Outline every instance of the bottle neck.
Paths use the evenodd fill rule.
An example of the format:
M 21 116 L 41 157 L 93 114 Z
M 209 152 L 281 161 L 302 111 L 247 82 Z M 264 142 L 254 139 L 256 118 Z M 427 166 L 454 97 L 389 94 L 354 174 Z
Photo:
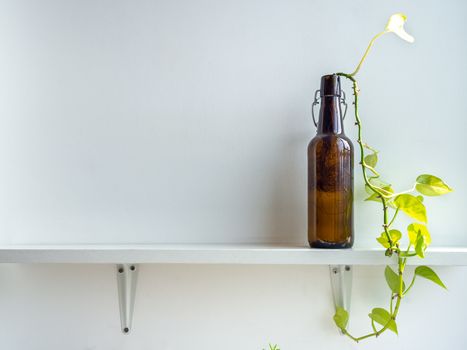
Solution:
M 339 96 L 323 96 L 321 99 L 318 126 L 317 132 L 320 134 L 340 134 L 344 133 L 342 116 Z

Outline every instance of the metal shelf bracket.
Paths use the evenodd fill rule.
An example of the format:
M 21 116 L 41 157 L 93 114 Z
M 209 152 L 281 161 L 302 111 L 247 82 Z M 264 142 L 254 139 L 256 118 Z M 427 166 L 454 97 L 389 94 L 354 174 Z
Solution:
M 119 264 L 116 266 L 117 272 L 117 280 L 119 304 L 121 327 L 123 333 L 128 334 L 132 328 L 132 323 L 135 299 L 135 295 L 139 268 L 137 264 Z
M 352 274 L 353 266 L 347 265 L 329 265 L 330 273 L 330 278 L 333 297 L 335 308 L 340 307 L 344 308 L 348 312 L 350 312 L 350 308 L 352 289 Z

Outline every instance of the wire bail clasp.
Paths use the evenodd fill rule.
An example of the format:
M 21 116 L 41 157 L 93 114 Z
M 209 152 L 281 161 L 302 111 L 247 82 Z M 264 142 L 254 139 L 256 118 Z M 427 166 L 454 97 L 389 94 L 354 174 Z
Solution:
M 320 94 L 320 89 L 316 90 L 314 96 L 314 100 L 311 107 L 312 116 L 315 127 L 319 126 L 318 125 L 315 115 L 314 110 L 316 106 L 320 104 L 319 100 L 322 98 L 318 95 Z M 344 120 L 347 112 L 348 105 L 347 105 L 345 92 L 341 89 L 341 96 L 339 96 L 339 100 L 340 104 L 344 106 L 344 109 L 343 118 Z

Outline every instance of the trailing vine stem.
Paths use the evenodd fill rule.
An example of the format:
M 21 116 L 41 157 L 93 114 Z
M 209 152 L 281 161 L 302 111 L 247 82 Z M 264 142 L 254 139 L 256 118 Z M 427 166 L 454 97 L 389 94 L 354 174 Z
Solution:
M 387 33 L 393 33 L 408 42 L 413 42 L 414 38 L 404 31 L 404 24 L 407 18 L 404 14 L 398 13 L 391 16 L 384 30 L 372 38 L 363 56 L 354 72 L 350 74 L 340 72 L 335 74 L 351 81 L 354 98 L 354 103 L 355 124 L 358 129 L 358 142 L 360 153 L 360 164 L 366 189 L 367 189 L 371 196 L 365 199 L 380 202 L 383 208 L 383 232 L 376 240 L 386 249 L 385 256 L 397 256 L 397 272 L 387 265 L 384 273 L 386 281 L 391 291 L 390 301 L 388 310 L 381 308 L 373 308 L 370 314 L 372 332 L 358 337 L 351 334 L 347 329 L 349 314 L 344 308 L 337 306 L 334 321 L 339 329 L 347 336 L 356 342 L 373 337 L 377 337 L 389 329 L 397 334 L 397 327 L 396 320 L 402 299 L 411 289 L 414 284 L 416 276 L 427 279 L 445 289 L 447 288 L 436 273 L 429 266 L 418 266 L 414 271 L 414 275 L 410 285 L 406 289 L 403 278 L 407 258 L 417 256 L 424 259 L 426 249 L 431 242 L 430 234 L 426 226 L 427 220 L 425 204 L 423 204 L 424 196 L 430 197 L 443 195 L 453 191 L 441 178 L 428 174 L 422 174 L 417 177 L 414 186 L 410 190 L 396 193 L 390 185 L 379 179 L 380 175 L 375 168 L 378 160 L 377 151 L 362 141 L 362 125 L 359 113 L 359 89 L 355 76 L 368 54 L 376 39 Z M 407 228 L 409 243 L 407 249 L 401 249 L 400 242 L 403 233 L 398 230 L 391 228 L 394 223 L 400 211 L 415 220 Z M 389 207 L 396 210 L 389 221 L 388 214 Z M 365 156 L 365 148 L 373 153 Z M 409 193 L 416 191 L 420 194 L 416 196 Z M 378 331 L 376 324 L 382 327 Z M 415 251 L 410 251 L 412 246 Z
M 426 250 L 431 242 L 431 236 L 427 227 L 426 209 L 424 203 L 424 196 L 432 197 L 444 195 L 453 191 L 441 178 L 428 174 L 422 174 L 417 177 L 412 188 L 402 192 L 395 192 L 391 185 L 379 179 L 380 175 L 375 168 L 378 161 L 377 151 L 362 141 L 362 125 L 359 113 L 359 91 L 358 84 L 354 76 L 357 74 L 376 40 L 384 34 L 393 33 L 407 42 L 413 42 L 414 38 L 405 32 L 404 25 L 408 17 L 402 13 L 396 13 L 390 17 L 384 30 L 372 38 L 363 56 L 355 70 L 349 74 L 341 72 L 335 74 L 351 81 L 354 98 L 354 106 L 355 124 L 358 129 L 358 142 L 360 154 L 360 164 L 366 189 L 370 195 L 366 200 L 374 201 L 382 204 L 383 210 L 383 232 L 375 240 L 385 248 L 385 255 L 389 257 L 393 256 L 397 257 L 397 271 L 393 270 L 390 266 L 386 266 L 384 274 L 387 284 L 391 291 L 388 310 L 383 308 L 373 308 L 370 314 L 372 332 L 361 336 L 354 336 L 347 329 L 349 314 L 342 306 L 337 305 L 333 318 L 336 325 L 344 334 L 357 343 L 368 338 L 377 337 L 389 329 L 398 335 L 396 320 L 403 297 L 410 291 L 414 284 L 416 277 L 427 279 L 445 289 L 447 288 L 433 269 L 427 266 L 420 265 L 415 268 L 412 280 L 407 289 L 404 283 L 403 276 L 408 258 L 415 257 L 424 258 Z M 392 227 L 399 213 L 403 213 L 415 221 L 406 228 L 409 240 L 406 250 L 401 247 L 402 232 Z M 389 221 L 388 214 L 389 208 L 394 209 L 394 213 Z M 365 149 L 369 150 L 371 153 L 365 156 Z M 271 350 L 276 350 L 276 347 L 269 346 Z M 417 195 L 410 194 L 418 191 Z
M 381 202 L 383 207 L 383 227 L 389 246 L 386 255 L 390 256 L 394 253 L 397 254 L 398 260 L 398 293 L 391 293 L 390 308 L 391 319 L 379 330 L 376 330 L 373 322 L 373 332 L 356 338 L 345 329 L 342 330 L 344 334 L 356 342 L 372 337 L 377 337 L 388 329 L 392 322 L 396 320 L 404 293 L 403 275 L 406 263 L 406 259 L 401 257 L 398 243 L 393 243 L 389 229 L 394 221 L 397 214 L 397 210 L 390 222 L 388 224 L 388 205 L 387 200 L 382 192 L 370 182 L 366 170 L 371 167 L 366 164 L 364 159 L 365 157 L 364 145 L 362 138 L 362 125 L 358 108 L 358 97 L 359 91 L 357 82 L 353 75 L 340 72 L 336 74 L 348 79 L 352 82 L 352 86 L 354 98 L 354 114 L 358 131 L 357 138 L 357 143 L 359 144 L 360 154 L 360 163 L 364 181 L 367 187 L 377 195 Z M 396 298 L 396 303 L 393 310 L 393 299 Z
M 388 241 L 391 247 L 393 246 L 392 238 L 389 232 L 390 223 L 388 225 L 388 209 L 387 200 L 384 194 L 369 181 L 368 176 L 366 172 L 367 168 L 372 168 L 365 163 L 364 158 L 365 157 L 364 144 L 362 138 L 362 127 L 358 109 L 358 95 L 359 91 L 357 82 L 355 78 L 350 74 L 340 72 L 336 75 L 342 76 L 352 81 L 352 86 L 354 98 L 354 112 L 356 123 L 358 130 L 357 143 L 359 144 L 360 154 L 360 160 L 359 164 L 361 165 L 364 181 L 366 185 L 375 193 L 377 194 L 380 199 L 383 206 L 383 212 L 384 220 L 382 225 Z M 391 220 L 391 224 L 394 221 L 395 217 Z

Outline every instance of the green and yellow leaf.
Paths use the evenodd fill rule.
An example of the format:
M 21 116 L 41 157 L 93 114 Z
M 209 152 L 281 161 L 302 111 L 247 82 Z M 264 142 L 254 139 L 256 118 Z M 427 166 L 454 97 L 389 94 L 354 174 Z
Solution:
M 389 287 L 393 293 L 399 293 L 399 276 L 388 266 L 386 266 L 385 271 L 385 278 L 387 283 Z M 403 280 L 402 283 L 402 290 L 405 290 L 405 284 Z
M 417 177 L 416 182 L 416 187 L 417 191 L 424 195 L 429 196 L 438 196 L 446 194 L 453 191 L 442 179 L 435 176 L 427 174 L 424 174 Z
M 391 230 L 389 230 L 389 234 L 392 241 L 394 243 L 398 242 L 401 238 L 402 237 L 402 233 L 400 231 L 393 229 Z M 389 248 L 390 246 L 389 242 L 388 241 L 387 236 L 385 232 L 382 232 L 380 236 L 381 237 L 376 238 L 377 241 L 385 248 Z
M 394 333 L 398 334 L 397 326 L 395 320 L 393 319 L 392 318 L 390 313 L 386 310 L 382 308 L 374 308 L 370 314 L 368 315 L 371 319 L 384 327 L 384 326 L 388 325 L 388 329 L 394 332 Z
M 347 311 L 341 307 L 337 307 L 336 310 L 334 317 L 333 316 L 334 321 L 338 328 L 342 329 L 340 330 L 345 330 L 347 326 L 348 322 L 349 316 Z
M 382 180 L 378 177 L 370 177 L 368 180 L 372 186 L 379 188 L 382 188 L 387 187 L 392 185 Z
M 373 153 L 364 157 L 364 163 L 369 166 L 373 168 L 375 168 L 378 160 L 377 153 Z
M 442 287 L 442 288 L 447 289 L 447 288 L 436 273 L 430 268 L 427 266 L 418 266 L 415 270 L 415 275 L 422 277 L 431 281 L 437 284 Z
M 395 206 L 407 215 L 419 221 L 427 223 L 426 209 L 423 203 L 416 197 L 412 195 L 408 194 L 401 194 L 395 198 L 394 202 Z
M 394 190 L 392 189 L 391 185 L 383 181 L 376 177 L 370 177 L 368 180 L 370 184 L 378 190 L 384 195 L 388 196 L 393 194 Z M 375 201 L 379 202 L 381 200 L 378 194 L 373 191 L 368 185 L 365 185 L 365 190 L 370 196 L 364 200 L 367 201 Z
M 415 243 L 415 251 L 417 255 L 421 258 L 424 258 L 424 252 L 426 248 L 426 244 L 425 244 L 423 235 L 419 232 Z
M 373 201 L 380 202 L 381 200 L 381 196 L 369 189 L 372 193 L 370 196 L 365 199 L 365 201 Z M 379 187 L 378 190 L 385 195 L 389 195 L 393 193 L 393 189 L 390 187 L 385 187 L 381 189 Z
M 423 236 L 424 242 L 427 246 L 431 244 L 431 236 L 427 228 L 424 224 L 416 223 L 411 223 L 407 228 L 409 239 L 412 245 L 415 246 L 417 242 L 417 238 L 419 233 Z

